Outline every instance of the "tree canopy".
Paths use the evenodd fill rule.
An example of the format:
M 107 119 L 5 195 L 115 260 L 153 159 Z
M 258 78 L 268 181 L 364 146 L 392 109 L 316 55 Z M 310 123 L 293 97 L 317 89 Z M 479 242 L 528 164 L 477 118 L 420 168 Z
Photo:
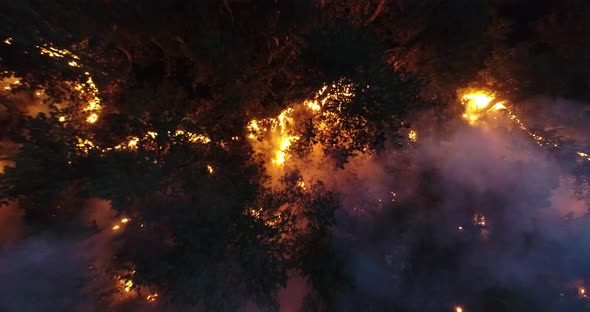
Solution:
M 518 213 L 492 209 L 493 204 L 506 207 L 515 203 L 503 198 L 505 189 L 482 190 L 442 176 L 444 168 L 415 169 L 419 162 L 388 161 L 394 150 L 411 146 L 417 138 L 406 135 L 411 119 L 426 110 L 441 112 L 436 120 L 456 118 L 457 90 L 464 87 L 485 87 L 510 100 L 542 95 L 588 100 L 589 54 L 585 37 L 590 6 L 586 1 L 539 2 L 527 13 L 517 13 L 526 1 L 444 0 L 305 0 L 39 1 L 29 0 L 1 3 L 0 73 L 3 88 L 0 95 L 1 154 L 0 199 L 24 211 L 24 238 L 44 236 L 105 241 L 104 246 L 88 264 L 95 272 L 84 275 L 84 284 L 99 288 L 93 306 L 122 311 L 128 306 L 111 293 L 137 294 L 139 311 L 157 300 L 158 308 L 234 311 L 249 302 L 264 310 L 279 310 L 278 295 L 295 273 L 303 277 L 310 289 L 301 309 L 311 311 L 379 310 L 404 311 L 450 311 L 456 290 L 473 311 L 514 311 L 533 308 L 544 312 L 540 293 L 491 280 L 490 268 L 460 266 L 479 252 L 500 253 L 503 236 L 498 234 L 485 248 L 477 244 L 484 226 L 477 217 L 463 238 L 438 237 L 438 221 L 451 222 L 443 192 L 453 190 L 479 207 L 453 206 L 453 217 L 484 213 L 501 219 Z M 349 182 L 333 182 L 344 168 L 355 165 L 362 156 L 381 160 L 392 175 L 412 172 L 412 178 L 395 185 L 416 185 L 415 193 L 393 208 L 382 202 L 396 202 L 396 193 L 386 189 L 376 202 L 368 196 L 354 202 L 354 209 L 373 211 L 357 218 L 348 208 L 351 200 L 336 189 Z M 553 175 L 532 188 L 521 187 L 525 205 L 543 208 L 557 183 Z M 386 250 L 387 271 L 379 274 L 358 251 Z M 97 200 L 107 203 L 111 224 L 88 219 L 88 202 Z M 371 290 L 395 280 L 404 286 L 394 294 Z M 469 277 L 444 290 L 452 274 Z M 512 167 L 511 173 L 538 168 L 529 163 Z M 535 241 L 524 237 L 514 248 L 526 248 Z M 570 300 L 571 310 L 588 305 Z M 354 272 L 365 272 L 368 279 L 359 281 Z M 464 286 L 481 279 L 477 290 Z M 552 246 L 544 245 L 538 249 L 551 253 Z M 534 229 L 524 234 L 537 237 Z M 69 301 L 61 309 L 75 306 Z

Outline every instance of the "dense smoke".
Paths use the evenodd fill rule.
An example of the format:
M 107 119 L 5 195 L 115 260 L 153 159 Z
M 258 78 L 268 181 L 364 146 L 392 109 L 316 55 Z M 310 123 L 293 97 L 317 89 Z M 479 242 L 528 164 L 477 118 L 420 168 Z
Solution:
M 582 311 L 590 309 L 589 239 L 590 161 L 590 96 L 590 47 L 586 44 L 588 1 L 456 0 L 343 0 L 114 1 L 82 2 L 44 1 L 7 2 L 0 11 L 4 21 L 0 51 L 0 311 L 285 311 L 507 312 L 512 311 Z
M 23 211 L 14 202 L 0 210 L 0 278 L 3 282 L 0 286 L 0 311 L 62 311 L 66 310 L 85 311 L 95 311 L 101 307 L 111 309 L 117 306 L 117 300 L 123 299 L 117 284 L 113 282 L 113 277 L 104 273 L 108 271 L 109 258 L 112 257 L 110 247 L 113 241 L 112 224 L 116 222 L 115 214 L 109 203 L 103 200 L 92 199 L 85 202 L 80 208 L 82 210 L 80 223 L 88 227 L 88 232 L 96 234 L 77 237 L 39 233 L 24 239 L 25 232 L 35 230 L 25 226 Z
M 507 126 L 507 121 L 491 119 L 479 127 L 448 123 L 445 127 L 446 138 L 442 140 L 422 134 L 416 144 L 409 144 L 405 150 L 391 149 L 377 155 L 362 155 L 355 157 L 342 169 L 336 169 L 329 161 L 311 164 L 304 160 L 299 167 L 303 177 L 310 176 L 322 181 L 337 194 L 344 209 L 339 214 L 333 243 L 353 279 L 353 287 L 339 291 L 340 310 L 355 310 L 366 307 L 376 311 L 384 307 L 404 306 L 413 311 L 449 311 L 454 303 L 479 311 L 484 307 L 474 306 L 478 302 L 488 302 L 499 309 L 512 309 L 516 306 L 530 307 L 531 302 L 547 303 L 535 309 L 552 311 L 559 301 L 575 299 L 580 282 L 586 271 L 575 263 L 580 255 L 589 252 L 584 238 L 587 207 L 574 179 L 571 162 L 561 161 L 517 128 Z M 515 302 L 492 302 L 505 292 L 515 292 Z M 552 293 L 542 293 L 536 289 L 553 289 Z M 407 229 L 407 222 L 414 224 L 414 230 Z

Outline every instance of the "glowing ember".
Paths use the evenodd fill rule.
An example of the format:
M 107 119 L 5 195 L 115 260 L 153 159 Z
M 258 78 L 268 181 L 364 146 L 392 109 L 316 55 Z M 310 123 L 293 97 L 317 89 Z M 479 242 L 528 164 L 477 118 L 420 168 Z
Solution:
M 456 306 L 455 308 L 455 312 L 464 312 L 464 309 L 460 306 Z
M 304 181 L 299 181 L 297 184 L 297 186 L 304 190 L 306 189 L 306 185 Z
M 418 136 L 416 131 L 414 130 L 410 130 L 409 134 L 408 132 L 408 139 L 409 137 L 410 141 L 415 142 L 417 141 L 417 136 Z
M 124 224 L 126 224 L 132 220 L 126 217 L 121 219 L 119 224 L 115 224 L 112 228 L 113 231 L 117 231 L 121 229 Z
M 304 105 L 313 111 L 319 111 L 321 108 L 320 103 L 319 105 L 318 100 L 315 100 L 311 101 L 306 101 Z
M 139 141 L 139 138 L 135 137 L 132 137 L 134 138 L 131 138 L 127 144 L 128 147 L 132 149 L 134 148 L 138 148 L 137 147 Z
M 90 149 L 92 149 L 96 148 L 95 144 L 91 141 L 87 139 L 85 139 L 77 138 L 77 142 L 76 146 L 84 153 L 88 153 Z
M 155 302 L 157 299 L 159 295 L 157 294 L 159 293 L 154 293 L 152 294 L 151 294 L 146 297 L 146 301 L 152 303 L 150 302 Z
M 249 209 L 248 211 L 248 215 L 249 215 L 255 219 L 260 219 L 261 217 L 262 208 L 258 208 L 260 209 Z
M 585 287 L 579 287 L 578 290 L 579 295 L 582 297 L 587 297 L 586 291 Z
M 147 135 L 153 139 L 155 139 L 157 137 L 157 133 L 152 131 L 148 131 L 147 134 Z
M 213 174 L 214 173 L 214 169 L 211 165 L 207 165 L 207 172 L 208 170 L 209 174 Z
M 481 227 L 486 226 L 486 218 L 483 214 L 477 213 L 476 212 L 473 218 L 473 223 L 476 225 L 483 226 Z
M 99 118 L 97 111 L 101 109 L 100 100 L 98 96 L 99 95 L 99 91 L 88 71 L 83 74 L 89 77 L 88 78 L 85 84 L 76 83 L 73 87 L 78 92 L 88 101 L 84 111 L 91 111 L 91 113 L 86 120 L 89 123 L 95 123 Z M 54 58 L 67 58 L 71 59 L 66 63 L 72 67 L 82 67 L 82 65 L 76 61 L 80 59 L 77 55 L 66 49 L 58 49 L 48 45 L 37 46 L 41 55 L 45 55 Z
M 48 45 L 43 45 L 45 46 L 37 46 L 37 47 L 42 55 L 46 55 L 53 58 L 60 58 L 69 57 L 75 59 L 79 59 L 79 57 L 68 50 L 66 49 L 58 49 Z
M 60 121 L 58 122 L 65 122 L 66 120 L 65 116 L 60 116 L 58 120 Z
M 86 121 L 89 123 L 95 123 L 98 119 L 98 115 L 95 113 L 93 113 L 87 117 Z
M 206 144 L 211 142 L 211 139 L 207 136 L 203 134 L 196 134 L 188 131 L 180 130 L 176 130 L 175 135 L 175 136 L 179 137 L 183 137 L 187 138 L 189 142 L 193 143 L 197 143 Z
M 126 280 L 124 283 L 124 288 L 125 292 L 130 292 L 130 291 L 133 286 L 133 281 L 131 280 Z
M 263 210 L 262 208 L 254 209 L 253 208 L 248 210 L 245 214 L 257 220 L 263 220 L 265 225 L 269 227 L 274 227 L 278 225 L 281 220 L 281 217 L 280 212 L 276 212 L 275 214 L 271 216 L 267 215 L 263 215 Z
M 12 40 L 14 40 L 10 37 L 6 39 L 3 41 L 4 43 L 10 45 L 12 44 Z
M 211 140 L 211 139 L 205 135 L 189 133 L 189 141 L 193 143 L 199 143 L 206 144 L 212 141 Z

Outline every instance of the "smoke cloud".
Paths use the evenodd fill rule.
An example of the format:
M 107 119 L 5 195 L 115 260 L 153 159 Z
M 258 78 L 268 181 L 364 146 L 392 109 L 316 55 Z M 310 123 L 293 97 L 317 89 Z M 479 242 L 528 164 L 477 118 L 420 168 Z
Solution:
M 352 276 L 354 286 L 339 293 L 340 311 L 404 307 L 412 311 L 451 311 L 455 305 L 467 306 L 469 311 L 480 311 L 491 306 L 500 311 L 521 307 L 526 310 L 550 311 L 563 306 L 564 301 L 580 302 L 576 288 L 589 272 L 583 265 L 583 258 L 590 250 L 587 239 L 587 185 L 580 185 L 571 174 L 575 169 L 570 160 L 561 160 L 558 154 L 539 146 L 525 134 L 512 127 L 506 127 L 507 120 L 491 120 L 478 128 L 452 122 L 444 125 L 443 135 L 430 127 L 420 130 L 421 123 L 417 123 L 420 138 L 417 143 L 402 150 L 392 148 L 378 155 L 362 155 L 354 157 L 341 169 L 335 167 L 326 159 L 296 163 L 303 177 L 321 181 L 339 197 L 343 209 L 339 214 L 332 245 L 344 259 L 347 273 Z M 554 123 L 567 123 L 573 114 L 563 107 L 560 114 L 553 114 Z M 581 125 L 574 133 L 588 133 Z M 532 306 L 533 302 L 544 303 L 539 307 Z M 500 302 L 506 298 L 512 298 L 510 302 Z

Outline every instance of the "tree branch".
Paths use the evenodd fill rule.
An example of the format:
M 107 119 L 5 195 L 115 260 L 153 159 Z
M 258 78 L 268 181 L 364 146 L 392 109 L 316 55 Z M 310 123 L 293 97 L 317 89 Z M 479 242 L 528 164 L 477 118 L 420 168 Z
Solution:
M 368 24 L 373 22 L 380 14 L 382 12 L 385 5 L 385 1 L 387 0 L 381 0 L 378 5 L 371 17 L 369 18 L 365 24 Z

